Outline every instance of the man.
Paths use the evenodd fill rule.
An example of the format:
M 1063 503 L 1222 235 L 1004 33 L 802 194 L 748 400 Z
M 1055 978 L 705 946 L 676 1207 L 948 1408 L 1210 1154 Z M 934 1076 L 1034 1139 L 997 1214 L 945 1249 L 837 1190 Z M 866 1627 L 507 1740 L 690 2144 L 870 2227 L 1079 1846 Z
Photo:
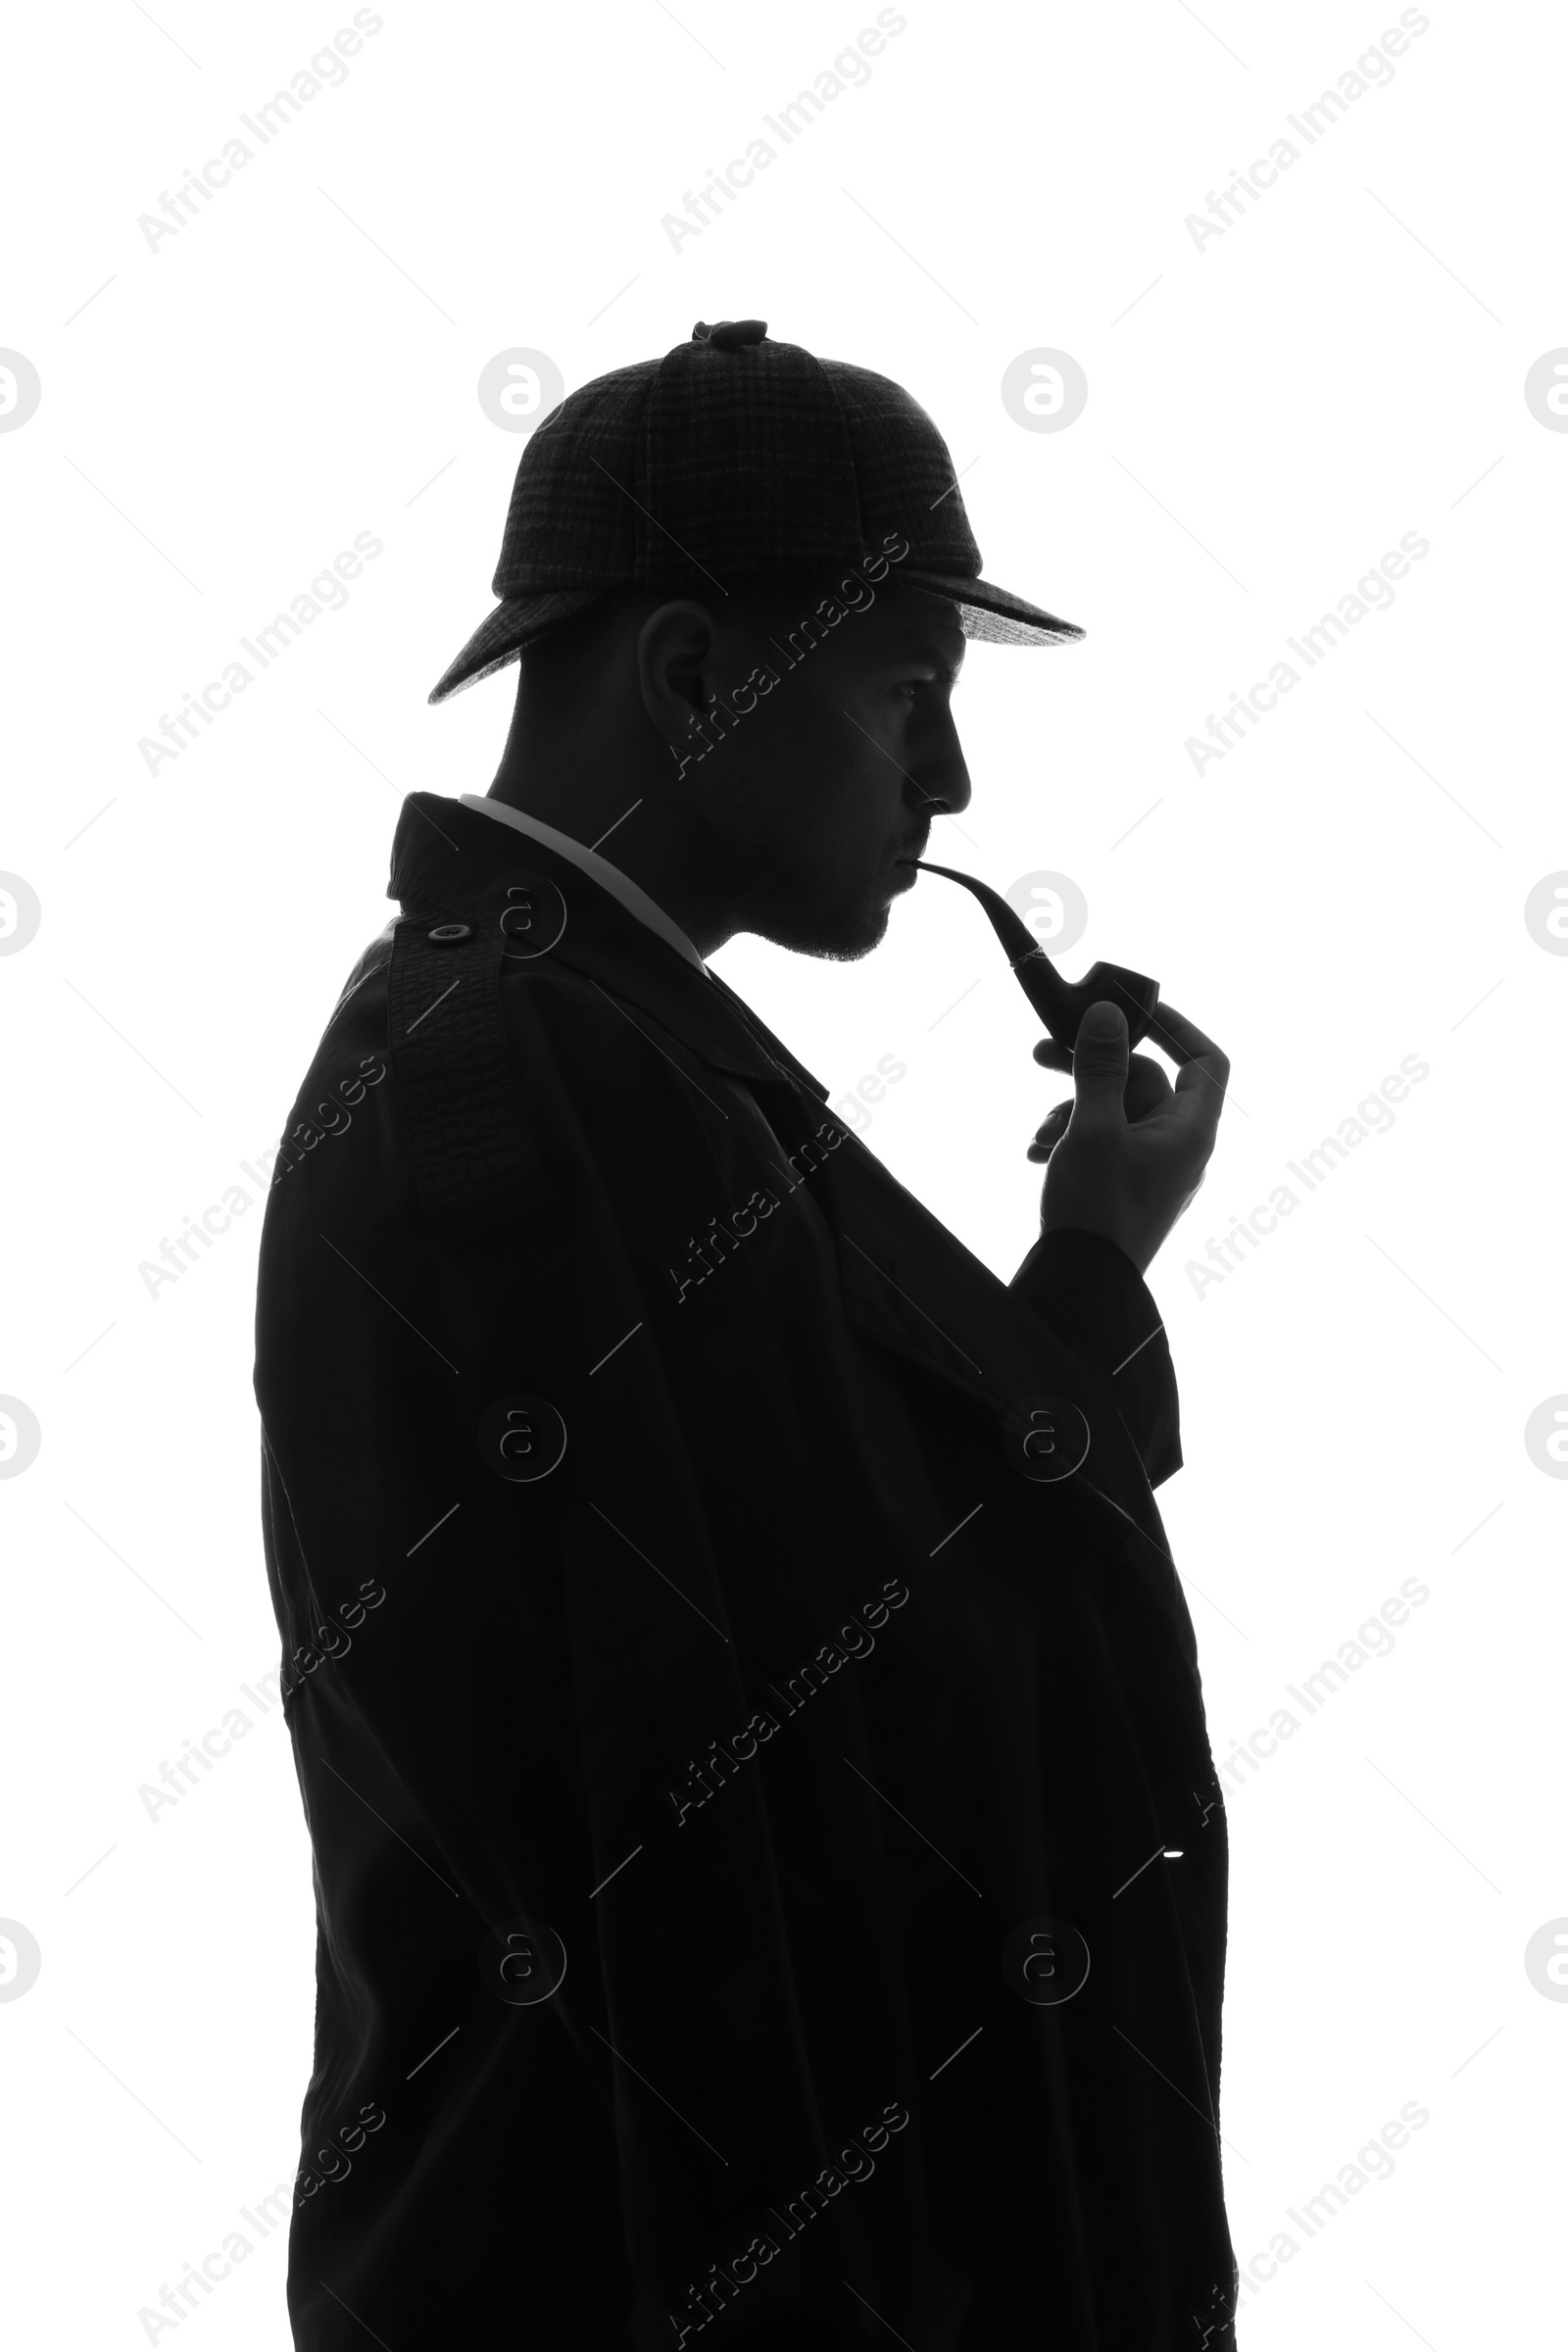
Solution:
M 941 437 L 901 388 L 734 321 L 583 387 L 536 428 L 519 466 L 491 613 L 431 698 L 521 660 L 513 732 L 489 798 L 411 796 L 392 852 L 398 916 L 350 977 L 291 1117 L 267 1216 L 257 1330 L 268 1559 L 316 1870 L 318 2001 L 288 2283 L 297 2345 L 833 2348 L 905 2342 L 919 2352 L 1150 2352 L 1228 2341 L 1233 2290 L 1216 2121 L 1225 1886 L 1225 1825 L 1203 1727 L 1192 1629 L 1150 1489 L 1180 1465 L 1173 1374 L 1144 1269 L 1202 1175 L 1228 1071 L 1206 1038 L 1163 1007 L 1175 1091 L 1106 1005 L 1081 1031 L 1072 1101 L 1045 1123 L 1042 1237 L 1009 1287 L 970 1256 L 828 1112 L 823 1089 L 705 962 L 737 931 L 842 959 L 874 948 L 936 817 L 970 797 L 949 700 L 967 637 L 1045 645 L 1081 632 L 985 580 Z

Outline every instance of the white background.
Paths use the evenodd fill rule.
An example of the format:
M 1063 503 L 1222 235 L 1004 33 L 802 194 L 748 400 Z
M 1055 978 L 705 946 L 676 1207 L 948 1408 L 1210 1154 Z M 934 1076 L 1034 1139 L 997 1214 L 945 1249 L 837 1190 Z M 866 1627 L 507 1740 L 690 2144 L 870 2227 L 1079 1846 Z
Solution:
M 1377 0 L 1016 9 L 917 0 L 872 69 L 678 252 L 661 221 L 874 20 L 863 0 L 519 8 L 388 4 L 351 67 L 156 251 L 137 224 L 352 17 L 324 0 L 238 13 L 186 0 L 92 0 L 14 32 L 1 167 L 11 236 L 0 338 L 40 372 L 38 413 L 0 441 L 10 735 L 0 865 L 37 891 L 41 929 L 0 967 L 9 1181 L 0 1386 L 39 1418 L 38 1459 L 1 1487 L 7 1824 L 0 1908 L 39 1940 L 38 1982 L 1 2009 L 12 2336 L 31 2346 L 146 2342 L 137 2314 L 294 2169 L 314 2002 L 310 1853 L 277 1710 L 155 1823 L 136 1793 L 278 1656 L 261 1555 L 250 1335 L 261 1191 L 239 1167 L 274 1140 L 347 968 L 391 911 L 381 894 L 401 794 L 487 789 L 511 712 L 507 677 L 431 711 L 425 692 L 484 612 L 519 440 L 480 411 L 479 369 L 510 346 L 547 352 L 570 388 L 729 316 L 904 381 L 945 430 L 990 576 L 1088 626 L 1084 645 L 1048 653 L 975 646 L 956 702 L 976 791 L 932 851 L 1004 886 L 1039 868 L 1070 874 L 1091 907 L 1069 973 L 1101 955 L 1146 969 L 1231 1053 L 1234 1090 L 1206 1186 L 1152 1272 L 1182 1380 L 1187 1466 L 1159 1496 L 1199 1629 L 1214 1747 L 1222 1757 L 1412 1576 L 1431 1597 L 1231 1798 L 1234 1876 L 1223 2117 L 1233 2234 L 1244 2265 L 1286 2229 L 1301 2250 L 1243 2299 L 1246 2349 L 1543 2342 L 1556 2321 L 1564 2006 L 1527 1980 L 1526 1941 L 1568 1908 L 1561 1812 L 1564 1486 L 1526 1455 L 1526 1416 L 1568 1387 L 1560 1203 L 1567 964 L 1527 933 L 1526 893 L 1568 862 L 1559 720 L 1567 440 L 1526 408 L 1526 370 L 1568 338 L 1560 233 L 1565 21 L 1547 9 L 1435 5 L 1396 70 L 1310 146 L 1285 124 L 1399 17 Z M 865 1132 L 893 1169 L 1004 1276 L 1032 1241 L 1038 1181 L 1023 1147 L 1060 1086 L 1029 1059 L 1037 1028 L 971 902 L 927 880 L 862 965 L 815 965 L 741 941 L 717 964 L 838 1096 L 888 1054 L 907 1063 Z M 194 744 L 151 773 L 137 746 L 363 531 L 385 552 Z M 1410 531 L 1431 551 L 1236 749 L 1197 773 L 1185 745 Z M 1200 1292 L 1186 1268 L 1410 1054 L 1431 1074 L 1241 1266 Z M 245 2351 L 287 2345 L 280 2229 L 172 2333 Z M 1041 346 L 1076 357 L 1090 399 L 1067 430 L 1023 430 L 999 394 L 1007 364 Z M 1311 2240 L 1286 2218 L 1411 2100 L 1431 2122 Z M 137 1267 L 237 1182 L 257 1204 L 155 1298 Z M 1300 160 L 1201 250 L 1184 221 L 1284 134 Z

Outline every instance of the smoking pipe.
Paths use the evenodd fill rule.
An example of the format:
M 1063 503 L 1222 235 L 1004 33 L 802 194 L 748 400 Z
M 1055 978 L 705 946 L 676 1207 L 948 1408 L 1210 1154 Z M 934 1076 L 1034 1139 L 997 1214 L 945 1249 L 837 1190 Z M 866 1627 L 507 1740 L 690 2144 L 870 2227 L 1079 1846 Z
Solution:
M 1122 966 L 1097 961 L 1081 981 L 1070 984 L 1058 974 L 1029 927 L 1002 895 L 968 873 L 916 859 L 919 870 L 935 872 L 963 886 L 980 902 L 1007 955 L 1016 979 L 1055 1044 L 1071 1052 L 1083 1014 L 1092 1003 L 1107 999 L 1119 1004 L 1128 1020 L 1131 1046 L 1136 1046 L 1149 1030 L 1158 1003 L 1158 982 Z

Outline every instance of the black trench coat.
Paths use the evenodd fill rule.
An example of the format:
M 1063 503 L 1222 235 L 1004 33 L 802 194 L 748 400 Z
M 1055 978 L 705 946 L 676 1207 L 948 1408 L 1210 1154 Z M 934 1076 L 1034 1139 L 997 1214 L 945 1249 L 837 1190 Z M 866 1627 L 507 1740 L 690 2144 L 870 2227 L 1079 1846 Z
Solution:
M 906 2342 L 917 2352 L 1156 2352 L 1229 2342 L 1234 2286 L 1216 2130 L 1227 1854 L 1189 1617 L 1150 1488 L 1180 1465 L 1174 1383 L 1158 1312 L 1131 1261 L 1097 1236 L 1054 1234 L 1003 1285 L 832 1118 L 823 1090 L 719 979 L 705 977 L 572 864 L 460 803 L 418 794 L 404 805 L 390 889 L 403 913 L 362 958 L 322 1037 L 275 1166 L 263 1242 L 257 1325 L 266 1543 L 294 1750 L 315 1855 L 318 1998 L 288 2272 L 295 2343 L 316 2352 L 441 2346 L 831 2348 Z

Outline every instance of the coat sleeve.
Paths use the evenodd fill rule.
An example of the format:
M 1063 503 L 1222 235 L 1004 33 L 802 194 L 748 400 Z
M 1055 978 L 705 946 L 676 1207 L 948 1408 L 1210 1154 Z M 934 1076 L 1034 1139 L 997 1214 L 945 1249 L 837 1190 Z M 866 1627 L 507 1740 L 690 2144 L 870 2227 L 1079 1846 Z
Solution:
M 1153 1488 L 1182 1467 L 1177 1386 L 1164 1327 L 1152 1294 L 1128 1255 L 1103 1237 L 1071 1228 L 1041 1236 L 1009 1286 L 1054 1332 L 1106 1379 Z

